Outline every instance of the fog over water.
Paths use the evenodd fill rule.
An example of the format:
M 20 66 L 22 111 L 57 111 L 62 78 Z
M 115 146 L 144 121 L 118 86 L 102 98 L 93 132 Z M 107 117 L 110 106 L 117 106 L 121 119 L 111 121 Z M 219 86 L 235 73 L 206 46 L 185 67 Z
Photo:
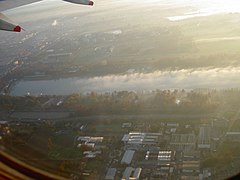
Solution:
M 146 90 L 167 89 L 189 89 L 206 88 L 217 89 L 240 88 L 240 67 L 225 67 L 227 68 L 197 69 L 186 69 L 170 71 L 157 71 L 149 73 L 135 73 L 118 75 L 114 75 L 100 76 L 88 78 L 79 78 L 81 77 L 59 79 L 55 80 L 22 80 L 16 83 L 11 92 L 12 95 L 20 96 L 25 95 L 28 91 L 33 95 L 39 95 L 40 93 L 48 95 L 67 95 L 73 93 L 84 93 L 93 91 L 101 93 L 104 92 L 121 91 L 125 90 L 130 91 L 142 91 Z

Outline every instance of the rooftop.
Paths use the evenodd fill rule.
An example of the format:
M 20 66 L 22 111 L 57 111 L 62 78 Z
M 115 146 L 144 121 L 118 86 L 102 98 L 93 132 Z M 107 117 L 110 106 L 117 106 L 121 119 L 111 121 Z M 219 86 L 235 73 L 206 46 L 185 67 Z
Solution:
M 116 170 L 117 172 L 116 168 L 109 168 L 105 177 L 105 180 L 114 180 L 115 174 L 116 176 Z
M 158 140 L 159 136 L 163 135 L 160 133 L 149 133 L 133 132 L 128 133 L 130 134 L 125 134 L 122 139 L 123 142 L 130 144 L 156 144 Z
M 121 164 L 130 164 L 132 160 L 134 153 L 136 152 L 132 150 L 128 150 L 126 151 L 125 152 L 121 161 Z
M 131 167 L 127 167 L 124 172 L 123 175 L 122 180 L 128 180 L 132 179 L 137 180 L 139 179 L 141 174 L 142 168 L 136 168 L 136 169 Z

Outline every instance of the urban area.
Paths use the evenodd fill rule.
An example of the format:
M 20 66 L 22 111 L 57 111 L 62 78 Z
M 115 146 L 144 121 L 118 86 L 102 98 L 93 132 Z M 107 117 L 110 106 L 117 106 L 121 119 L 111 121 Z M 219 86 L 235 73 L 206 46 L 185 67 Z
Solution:
M 78 180 L 125 180 L 194 179 L 206 180 L 230 178 L 240 172 L 240 59 L 239 49 L 240 45 L 239 14 L 239 5 L 234 4 L 229 11 L 227 7 L 231 1 L 208 1 L 204 2 L 184 0 L 178 1 L 165 1 L 149 0 L 139 1 L 101 0 L 92 8 L 62 5 L 56 6 L 57 1 L 40 1 L 46 5 L 27 6 L 23 9 L 8 10 L 7 14 L 27 30 L 20 33 L 0 32 L 0 151 L 6 152 L 29 165 L 69 179 Z M 222 9 L 217 9 L 218 5 L 223 5 Z
M 23 161 L 56 174 L 74 179 L 222 179 L 233 176 L 239 172 L 239 164 L 240 150 L 239 146 L 240 136 L 238 101 L 240 94 L 238 89 L 223 90 L 219 91 L 211 90 L 197 90 L 193 91 L 177 90 L 159 90 L 148 92 L 133 92 L 127 91 L 107 93 L 100 93 L 74 94 L 66 96 L 50 96 L 44 95 L 34 96 L 28 95 L 20 97 L 7 95 L 3 90 L 0 100 L 1 113 L 0 130 L 1 143 L 6 151 L 13 154 Z

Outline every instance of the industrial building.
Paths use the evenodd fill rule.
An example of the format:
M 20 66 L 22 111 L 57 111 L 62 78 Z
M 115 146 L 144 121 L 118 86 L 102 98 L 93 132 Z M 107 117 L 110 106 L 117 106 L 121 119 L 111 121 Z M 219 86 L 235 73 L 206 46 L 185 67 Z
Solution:
M 201 149 L 207 149 L 205 148 L 209 149 L 210 148 L 211 140 L 211 126 L 209 125 L 203 125 L 199 127 L 198 145 L 198 148 Z
M 130 150 L 126 150 L 121 161 L 121 164 L 130 164 L 132 160 L 133 156 L 135 152 L 136 151 Z
M 146 152 L 144 159 L 140 164 L 144 167 L 149 167 L 164 166 L 168 166 L 172 163 L 170 162 L 174 162 L 175 155 L 175 151 L 166 150 L 158 151 L 150 151 L 150 150 Z
M 103 137 L 98 137 L 82 136 L 77 136 L 75 139 L 75 143 L 78 148 L 80 148 L 82 145 L 87 146 L 90 148 L 96 148 L 96 145 L 98 145 L 102 143 L 103 139 Z
M 114 180 L 115 178 L 115 177 L 117 170 L 116 168 L 109 168 L 105 177 L 105 180 Z
M 124 172 L 122 178 L 122 180 L 128 180 L 132 179 L 137 180 L 139 179 L 141 174 L 142 168 L 137 168 L 127 167 Z
M 44 61 L 44 62 L 49 64 L 52 63 L 56 63 L 56 62 L 60 63 L 64 63 L 65 60 L 65 63 L 67 59 L 68 60 L 71 55 L 72 57 L 72 53 L 59 53 L 57 54 L 51 54 L 47 56 L 47 60 Z
M 196 146 L 196 137 L 194 133 L 189 133 L 191 134 L 172 134 L 171 140 L 170 143 L 170 149 L 174 149 L 173 150 L 186 152 L 195 150 Z
M 122 140 L 125 144 L 142 145 L 156 145 L 158 143 L 159 139 L 159 137 L 163 134 L 159 133 L 149 133 L 133 132 L 128 133 L 130 134 L 125 134 L 122 139 Z
M 183 153 L 183 159 L 186 160 L 195 160 L 200 158 L 200 151 L 191 151 Z
M 153 179 L 173 179 L 173 176 L 172 178 L 174 171 L 174 167 L 172 166 L 163 166 L 159 167 L 155 169 L 154 170 L 152 173 L 153 177 L 155 178 Z
M 165 125 L 168 127 L 179 127 L 179 123 L 173 123 L 169 122 Z
M 234 141 L 239 142 L 240 140 L 240 132 L 238 131 L 232 132 L 234 131 L 229 131 L 228 133 L 227 131 L 225 136 L 227 137 L 225 138 L 231 141 Z
M 169 163 L 172 159 L 173 155 L 173 151 L 163 151 L 153 152 L 147 151 L 145 156 L 145 160 L 152 160 L 165 161 L 169 161 Z
M 198 161 L 183 161 L 182 170 L 182 174 L 184 178 L 185 175 L 185 177 L 189 176 L 190 177 L 199 177 L 200 171 L 200 162 Z
M 87 142 L 91 143 L 90 142 L 94 143 L 101 142 L 103 141 L 103 137 L 97 137 L 83 136 L 78 136 L 77 139 L 77 141 Z

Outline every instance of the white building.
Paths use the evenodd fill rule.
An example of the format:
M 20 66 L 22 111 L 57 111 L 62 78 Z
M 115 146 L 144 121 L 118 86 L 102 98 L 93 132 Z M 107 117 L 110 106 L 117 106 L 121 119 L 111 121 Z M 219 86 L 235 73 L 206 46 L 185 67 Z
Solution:
M 130 134 L 125 134 L 122 139 L 122 141 L 126 144 L 144 145 L 154 145 L 158 143 L 159 137 L 163 134 L 159 133 L 149 133 L 133 132 L 128 133 Z

